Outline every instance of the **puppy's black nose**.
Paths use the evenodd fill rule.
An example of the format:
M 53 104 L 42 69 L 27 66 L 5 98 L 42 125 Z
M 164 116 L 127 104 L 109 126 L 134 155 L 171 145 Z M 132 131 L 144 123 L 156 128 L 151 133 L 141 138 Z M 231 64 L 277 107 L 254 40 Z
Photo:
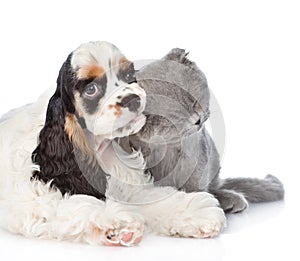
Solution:
M 123 98 L 121 102 L 120 101 L 120 106 L 126 108 L 126 107 L 130 110 L 128 111 L 136 112 L 140 106 L 141 104 L 141 100 L 139 96 L 135 94 L 131 94 Z

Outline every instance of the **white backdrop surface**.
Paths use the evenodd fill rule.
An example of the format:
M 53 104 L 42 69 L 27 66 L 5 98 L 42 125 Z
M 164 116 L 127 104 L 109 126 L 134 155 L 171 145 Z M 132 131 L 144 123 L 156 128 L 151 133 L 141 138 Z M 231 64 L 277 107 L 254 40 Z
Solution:
M 0 115 L 8 110 L 33 101 L 47 88 L 55 83 L 59 68 L 70 52 L 82 43 L 94 40 L 104 40 L 114 43 L 132 60 L 155 59 L 162 57 L 173 47 L 181 47 L 190 51 L 190 56 L 207 76 L 209 85 L 220 105 L 221 111 L 212 111 L 212 115 L 223 113 L 226 129 L 226 148 L 222 160 L 222 177 L 242 176 L 263 177 L 270 172 L 284 182 L 286 190 L 286 201 L 251 206 L 245 213 L 229 216 L 228 226 L 218 238 L 208 240 L 176 239 L 146 236 L 139 247 L 127 248 L 92 247 L 87 245 L 26 239 L 0 230 L 0 260 L 11 260 L 171 260 L 282 260 L 289 256 L 295 260 L 300 257 L 296 242 L 300 234 L 298 207 L 300 175 L 299 167 L 300 129 L 299 119 L 300 107 L 300 47 L 300 9 L 298 1 L 164 1 L 93 1 L 89 0 L 81 1 L 14 1 L 0 2 L 0 70 L 1 74 L 0 91 Z

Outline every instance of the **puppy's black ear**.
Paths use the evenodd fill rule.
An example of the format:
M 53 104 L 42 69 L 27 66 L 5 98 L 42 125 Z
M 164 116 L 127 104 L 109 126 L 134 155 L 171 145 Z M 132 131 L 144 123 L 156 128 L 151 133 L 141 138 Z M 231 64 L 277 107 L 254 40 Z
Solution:
M 57 91 L 51 98 L 48 105 L 45 124 L 39 135 L 39 143 L 36 149 L 32 154 L 32 161 L 40 166 L 40 172 L 35 172 L 34 176 L 39 178 L 46 182 L 50 181 L 52 178 L 60 176 L 67 172 L 69 168 L 69 161 L 73 159 L 68 156 L 68 155 L 72 154 L 72 145 L 69 140 L 64 130 L 65 120 L 65 115 L 62 102 L 63 101 Z
M 39 135 L 38 145 L 32 154 L 32 161 L 39 166 L 39 171 L 33 172 L 33 178 L 40 180 L 46 183 L 51 182 L 51 186 L 60 190 L 62 194 L 82 194 L 91 195 L 101 199 L 105 198 L 104 196 L 106 188 L 106 175 L 98 165 L 95 160 L 86 160 L 86 157 L 95 157 L 89 149 L 90 156 L 86 154 L 88 144 L 80 147 L 74 147 L 73 136 L 84 132 L 77 131 L 80 127 L 76 120 L 75 116 L 67 112 L 67 103 L 70 108 L 70 99 L 61 92 L 62 88 L 60 79 L 55 93 L 51 98 L 48 105 L 45 124 Z M 81 137 L 77 137 L 83 145 L 82 139 L 86 139 L 82 133 Z M 64 98 L 68 101 L 65 104 Z M 80 150 L 86 150 L 81 152 Z

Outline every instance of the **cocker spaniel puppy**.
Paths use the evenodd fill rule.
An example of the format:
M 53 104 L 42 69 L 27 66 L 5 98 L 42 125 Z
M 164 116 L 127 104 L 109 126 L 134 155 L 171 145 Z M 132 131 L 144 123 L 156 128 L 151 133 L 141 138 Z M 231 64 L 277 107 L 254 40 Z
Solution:
M 133 64 L 112 44 L 105 42 L 93 42 L 82 45 L 70 54 L 60 70 L 54 94 L 46 93 L 34 103 L 14 110 L 2 117 L 0 125 L 0 223 L 2 227 L 12 232 L 30 237 L 85 242 L 92 244 L 118 245 L 131 246 L 140 243 L 146 226 L 157 234 L 199 238 L 216 236 L 225 224 L 225 216 L 216 199 L 206 192 L 186 193 L 170 186 L 156 187 L 151 175 L 145 171 L 145 163 L 142 153 L 132 149 L 126 153 L 115 140 L 138 132 L 143 126 L 145 122 L 144 110 L 146 102 L 145 92 L 136 82 Z

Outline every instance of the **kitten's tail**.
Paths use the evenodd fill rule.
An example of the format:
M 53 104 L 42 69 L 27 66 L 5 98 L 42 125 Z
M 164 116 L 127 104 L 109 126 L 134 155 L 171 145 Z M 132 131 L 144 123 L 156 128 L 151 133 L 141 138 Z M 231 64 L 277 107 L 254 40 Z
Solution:
M 223 189 L 234 190 L 234 191 L 242 193 L 249 202 L 265 202 L 281 200 L 284 198 L 284 188 L 282 182 L 276 177 L 271 175 L 267 175 L 264 179 L 252 178 L 228 178 L 224 180 L 220 188 Z

